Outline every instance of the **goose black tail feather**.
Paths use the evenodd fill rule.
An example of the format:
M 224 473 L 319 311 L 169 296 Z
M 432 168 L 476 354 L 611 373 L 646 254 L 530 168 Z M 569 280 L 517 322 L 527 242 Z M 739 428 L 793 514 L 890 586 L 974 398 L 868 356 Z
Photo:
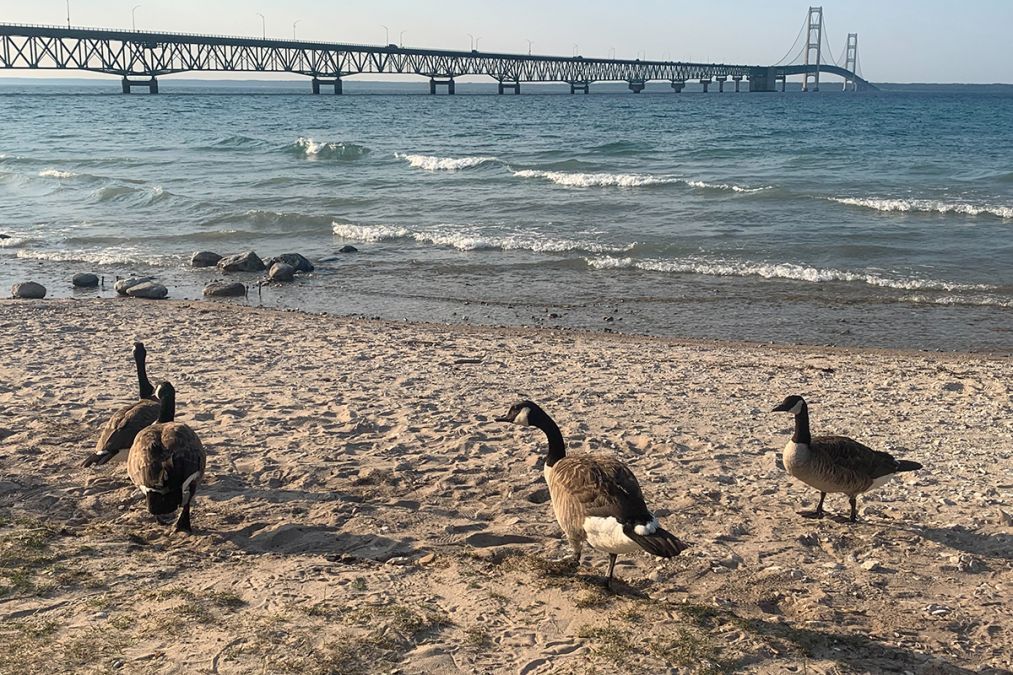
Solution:
M 900 460 L 897 462 L 898 466 L 897 472 L 903 472 L 914 471 L 922 469 L 923 465 L 917 462 L 905 460 Z
M 149 512 L 154 515 L 165 515 L 174 513 L 181 503 L 181 492 L 174 491 L 167 494 L 155 492 L 148 492 L 146 495 L 146 501 Z
M 634 541 L 647 552 L 653 555 L 664 558 L 670 558 L 678 555 L 689 546 L 664 529 L 659 527 L 653 534 L 645 536 L 637 534 L 635 531 L 627 532 L 626 535 Z
M 109 462 L 118 453 L 112 452 L 113 453 L 104 452 L 100 453 L 95 453 L 88 456 L 82 464 L 82 467 L 101 466 Z

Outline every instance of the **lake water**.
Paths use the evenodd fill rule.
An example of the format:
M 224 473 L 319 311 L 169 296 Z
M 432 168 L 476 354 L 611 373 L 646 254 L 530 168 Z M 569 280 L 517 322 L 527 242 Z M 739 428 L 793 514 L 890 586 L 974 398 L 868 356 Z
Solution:
M 163 84 L 160 96 L 118 94 L 118 81 L 104 85 L 0 86 L 0 234 L 0 284 L 32 279 L 45 283 L 52 297 L 72 297 L 71 274 L 88 270 L 107 277 L 153 273 L 179 298 L 196 297 L 216 271 L 188 269 L 189 256 L 198 249 L 229 253 L 252 249 L 264 257 L 294 250 L 322 263 L 293 287 L 255 289 L 247 303 L 399 319 L 590 328 L 687 337 L 956 350 L 1013 350 L 1013 96 L 1001 93 L 755 94 L 644 93 L 553 94 L 421 96 L 425 83 L 404 94 L 309 96 L 307 83 L 238 89 Z M 358 247 L 357 254 L 337 254 L 346 243 Z

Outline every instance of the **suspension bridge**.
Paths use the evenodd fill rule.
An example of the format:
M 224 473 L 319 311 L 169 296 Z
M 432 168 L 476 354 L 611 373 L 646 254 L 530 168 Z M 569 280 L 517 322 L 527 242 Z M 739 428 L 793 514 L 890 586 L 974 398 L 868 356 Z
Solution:
M 681 92 L 689 82 L 699 82 L 705 93 L 715 84 L 721 93 L 729 81 L 737 93 L 744 79 L 750 92 L 785 91 L 787 78 L 801 75 L 803 91 L 819 91 L 822 74 L 843 77 L 845 91 L 876 89 L 861 76 L 857 33 L 850 33 L 840 61 L 825 58 L 833 55 L 826 33 L 822 7 L 811 7 L 793 46 L 781 60 L 770 66 L 688 62 L 552 56 L 411 48 L 392 44 L 381 46 L 259 38 L 0 23 L 0 68 L 15 70 L 77 70 L 120 76 L 123 94 L 139 87 L 158 94 L 159 77 L 180 73 L 213 72 L 290 73 L 309 77 L 313 94 L 319 94 L 322 87 L 333 87 L 334 94 L 342 94 L 344 79 L 357 75 L 410 74 L 428 78 L 432 95 L 442 88 L 454 95 L 457 77 L 486 75 L 498 83 L 498 93 L 520 93 L 522 83 L 569 83 L 571 93 L 588 93 L 594 82 L 626 82 L 631 92 L 641 93 L 649 82 L 667 82 L 675 92 Z

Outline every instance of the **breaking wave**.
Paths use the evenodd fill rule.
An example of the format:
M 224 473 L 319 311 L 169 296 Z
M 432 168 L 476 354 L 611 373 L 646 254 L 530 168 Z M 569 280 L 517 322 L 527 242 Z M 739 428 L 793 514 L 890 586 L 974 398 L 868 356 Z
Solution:
M 184 257 L 177 255 L 153 255 L 141 253 L 135 249 L 121 248 L 106 248 L 102 249 L 90 249 L 47 251 L 31 249 L 19 249 L 15 257 L 25 259 L 58 262 L 72 262 L 89 263 L 99 265 L 143 265 L 159 267 L 178 266 L 184 261 Z
M 289 151 L 298 156 L 313 160 L 327 160 L 352 161 L 360 159 L 370 153 L 370 148 L 352 143 L 332 142 L 321 143 L 307 137 L 301 137 L 288 147 Z
M 412 167 L 432 172 L 443 171 L 453 172 L 477 167 L 486 164 L 499 162 L 498 158 L 494 157 L 482 156 L 455 158 L 442 157 L 412 154 L 395 153 L 395 158 L 406 161 Z
M 817 268 L 793 263 L 754 263 L 737 261 L 679 260 L 639 260 L 631 258 L 601 257 L 586 259 L 587 264 L 594 269 L 638 269 L 648 271 L 678 273 L 688 273 L 715 276 L 754 277 L 802 281 L 814 283 L 837 282 L 859 282 L 874 286 L 910 290 L 973 291 L 993 290 L 993 286 L 964 284 L 913 278 L 893 278 L 876 273 Z
M 917 212 L 946 214 L 951 213 L 971 216 L 990 215 L 1004 219 L 1013 219 L 1013 207 L 1009 206 L 983 205 L 975 205 L 967 203 L 958 203 L 921 199 L 842 198 L 833 197 L 829 201 L 851 206 L 862 207 L 884 212 Z
M 556 171 L 532 170 L 521 170 L 512 172 L 515 177 L 533 179 L 543 179 L 565 187 L 589 188 L 594 187 L 612 187 L 631 188 L 679 183 L 684 181 L 670 177 L 662 177 L 650 175 L 629 174 L 591 173 L 575 173 Z
M 465 251 L 488 250 L 527 250 L 536 252 L 557 253 L 576 251 L 596 254 L 621 253 L 631 251 L 636 244 L 611 245 L 594 242 L 544 236 L 536 233 L 520 233 L 491 236 L 448 226 L 426 230 L 413 230 L 402 226 L 380 225 L 362 225 L 334 222 L 333 227 L 334 234 L 344 239 L 362 242 L 374 242 L 407 240 Z
M 726 191 L 730 191 L 738 193 L 755 193 L 773 189 L 773 186 L 754 187 L 750 187 L 724 183 L 717 184 L 700 181 L 688 181 L 687 185 L 695 188 Z
M 67 179 L 78 176 L 78 174 L 70 171 L 62 171 L 54 169 L 47 169 L 39 172 L 38 176 L 46 178 Z

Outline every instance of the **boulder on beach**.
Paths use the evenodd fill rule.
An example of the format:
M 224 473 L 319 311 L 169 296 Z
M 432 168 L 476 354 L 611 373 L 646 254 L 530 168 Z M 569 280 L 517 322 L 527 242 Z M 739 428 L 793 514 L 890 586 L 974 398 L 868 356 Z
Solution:
M 89 273 L 77 273 L 72 278 L 72 283 L 74 287 L 81 288 L 96 288 L 99 284 L 99 278 L 97 275 Z
M 350 245 L 346 245 L 341 248 L 338 252 L 343 254 L 352 253 L 357 253 L 358 249 L 354 246 Z
M 264 271 L 267 267 L 259 256 L 253 250 L 243 253 L 222 258 L 217 264 L 218 269 L 224 272 L 259 272 Z
M 228 282 L 212 282 L 203 288 L 203 295 L 206 297 L 243 297 L 247 295 L 247 288 L 244 284 L 237 282 L 230 283 Z
M 124 279 L 120 279 L 115 282 L 114 288 L 118 295 L 124 296 L 128 296 L 128 290 L 133 287 L 142 284 L 154 281 L 153 277 L 132 277 Z
M 194 252 L 191 261 L 191 266 L 195 268 L 199 268 L 214 267 L 222 260 L 222 256 L 216 253 L 207 251 Z
M 300 254 L 296 253 L 286 253 L 271 258 L 265 261 L 265 265 L 269 269 L 276 263 L 284 263 L 293 267 L 296 272 L 313 272 L 315 267 L 307 258 Z
M 12 287 L 12 297 L 22 299 L 43 299 L 47 292 L 45 287 L 40 284 L 33 282 L 16 283 Z
M 296 270 L 293 266 L 282 262 L 276 262 L 271 267 L 268 274 L 269 281 L 284 282 L 293 281 Z
M 126 293 L 129 297 L 147 299 L 165 299 L 168 295 L 168 289 L 163 285 L 153 281 L 149 281 L 143 283 L 134 285 L 127 289 Z

